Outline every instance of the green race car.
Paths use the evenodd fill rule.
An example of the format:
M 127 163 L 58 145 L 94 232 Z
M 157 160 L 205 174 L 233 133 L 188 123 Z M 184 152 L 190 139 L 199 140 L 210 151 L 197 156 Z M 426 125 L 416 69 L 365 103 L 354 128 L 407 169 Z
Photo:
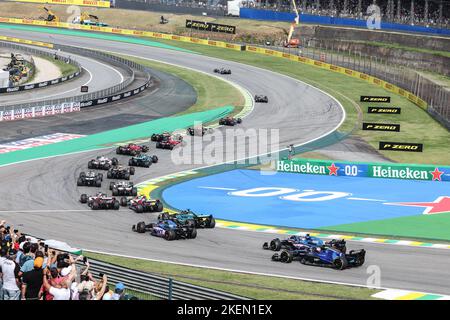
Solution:
M 189 209 L 175 213 L 171 213 L 167 212 L 161 213 L 158 217 L 159 220 L 165 220 L 169 219 L 176 220 L 182 224 L 190 225 L 196 228 L 215 228 L 215 218 L 211 215 L 199 214 L 195 213 Z

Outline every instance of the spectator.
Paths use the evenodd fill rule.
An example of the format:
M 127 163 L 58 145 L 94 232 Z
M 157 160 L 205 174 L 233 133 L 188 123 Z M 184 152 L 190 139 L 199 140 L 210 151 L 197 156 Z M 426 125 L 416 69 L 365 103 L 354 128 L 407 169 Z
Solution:
M 125 293 L 125 285 L 122 283 L 120 282 L 116 284 L 113 296 L 112 295 L 112 300 L 130 300 L 130 296 L 129 295 Z
M 43 279 L 43 287 L 53 296 L 53 300 L 71 300 L 72 296 L 71 292 L 72 283 L 76 276 L 76 269 L 74 265 L 75 262 L 72 258 L 71 261 L 70 266 L 66 267 L 61 270 L 61 275 L 64 279 L 58 284 L 53 285 L 47 280 L 51 273 L 48 268 L 45 269 Z
M 33 270 L 24 273 L 22 279 L 22 300 L 38 300 L 41 298 L 42 294 L 41 288 L 43 283 L 43 265 L 44 261 L 43 257 L 37 256 L 33 262 Z
M 1 263 L 0 268 L 1 270 L 0 275 L 1 273 L 3 283 L 2 288 L 2 300 L 20 300 L 19 277 L 19 265 L 15 262 L 16 252 L 14 249 L 10 249 L 5 259 Z

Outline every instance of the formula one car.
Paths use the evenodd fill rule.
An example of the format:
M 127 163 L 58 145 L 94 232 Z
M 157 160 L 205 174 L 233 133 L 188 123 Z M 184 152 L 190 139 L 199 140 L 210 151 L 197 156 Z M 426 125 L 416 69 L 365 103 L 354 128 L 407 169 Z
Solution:
M 162 149 L 166 149 L 173 150 L 173 148 L 177 146 L 182 144 L 183 140 L 183 137 L 180 135 L 173 135 L 166 139 L 161 141 L 158 141 L 156 144 L 156 148 Z
M 99 156 L 94 159 L 90 160 L 88 163 L 88 168 L 91 169 L 108 170 L 113 166 L 118 164 L 118 162 L 117 158 L 114 158 L 110 159 L 106 157 L 102 156 Z
M 272 261 L 278 261 L 288 263 L 292 262 L 294 259 L 300 261 L 300 263 L 307 265 L 313 265 L 325 267 L 331 267 L 340 270 L 350 267 L 358 267 L 364 264 L 366 251 L 364 249 L 358 250 L 352 250 L 347 254 L 335 249 L 329 247 L 325 246 L 312 246 L 310 247 L 306 246 L 300 249 L 296 249 L 292 250 L 288 249 L 281 251 L 281 253 L 275 253 L 272 257 Z
M 123 206 L 127 206 L 127 204 L 129 208 L 137 213 L 150 212 L 162 212 L 164 208 L 163 204 L 160 200 L 156 199 L 156 200 L 149 199 L 145 196 L 136 196 L 136 197 L 129 199 L 123 196 L 120 200 L 120 204 Z
M 219 125 L 234 126 L 237 124 L 243 123 L 241 118 L 228 117 L 224 117 L 226 118 L 221 118 L 219 121 Z
M 171 137 L 173 135 L 169 132 L 164 132 L 161 134 L 152 134 L 151 137 L 151 141 L 158 142 L 165 140 Z
M 133 143 L 131 143 L 129 144 L 124 146 L 120 146 L 116 148 L 116 154 L 129 155 L 134 156 L 138 154 L 147 152 L 149 149 L 149 147 L 145 145 L 137 145 Z
M 144 167 L 148 168 L 152 163 L 156 163 L 158 162 L 158 158 L 156 155 L 150 156 L 144 154 L 140 154 L 140 155 L 132 157 L 133 158 L 129 159 L 128 165 L 131 166 Z
M 110 185 L 110 190 L 112 191 L 112 195 L 115 196 L 137 196 L 137 188 L 135 187 L 134 186 L 133 182 L 129 182 L 121 181 L 119 182 L 111 182 Z
M 113 167 L 108 170 L 107 174 L 107 178 L 110 179 L 123 179 L 128 180 L 130 179 L 130 175 L 134 175 L 135 171 L 135 167 L 131 167 L 127 168 L 119 165 Z
M 278 238 L 273 239 L 270 243 L 266 242 L 263 245 L 263 249 L 277 251 L 284 249 L 292 250 L 302 248 L 306 246 L 310 247 L 313 246 L 319 247 L 324 246 L 338 250 L 344 253 L 346 252 L 346 243 L 344 239 L 340 240 L 333 239 L 327 242 L 325 242 L 319 238 L 311 236 L 308 233 L 304 236 L 293 235 L 285 240 L 281 240 Z
M 268 103 L 268 97 L 264 95 L 255 95 L 254 100 L 256 101 L 254 102 L 261 103 Z
M 88 171 L 87 173 L 83 172 L 81 172 L 78 179 L 77 180 L 77 186 L 84 186 L 101 187 L 101 184 L 103 180 L 103 174 L 94 172 L 95 171 Z
M 202 126 L 200 127 L 189 127 L 187 130 L 187 134 L 191 136 L 203 136 L 207 133 L 211 132 L 212 130 L 211 128 L 207 128 Z
M 196 238 L 197 234 L 197 230 L 193 227 L 182 225 L 176 221 L 170 220 L 161 220 L 156 223 L 145 224 L 145 222 L 140 222 L 132 226 L 132 231 L 140 233 L 144 233 L 148 230 L 152 236 L 161 237 L 169 241 L 173 240 L 184 239 L 192 239 Z
M 197 228 L 215 228 L 215 218 L 211 215 L 204 215 L 195 213 L 189 209 L 188 209 L 178 212 L 180 213 L 173 213 L 173 214 L 166 212 L 163 213 L 158 216 L 158 219 L 167 220 L 175 220 L 179 222 L 184 225 L 188 225 L 193 226 Z
M 231 74 L 231 69 L 220 68 L 216 68 L 215 70 L 214 68 L 214 73 L 225 74 Z
M 96 194 L 96 195 L 88 197 L 85 193 L 80 196 L 80 202 L 83 203 L 87 203 L 89 207 L 93 210 L 106 209 L 111 209 L 118 210 L 120 206 L 120 202 L 113 197 L 109 197 L 105 194 L 100 192 Z

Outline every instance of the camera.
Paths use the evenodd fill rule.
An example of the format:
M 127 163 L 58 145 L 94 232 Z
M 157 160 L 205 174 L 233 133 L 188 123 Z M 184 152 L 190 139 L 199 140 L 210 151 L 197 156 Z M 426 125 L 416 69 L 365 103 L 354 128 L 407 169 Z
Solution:
M 65 261 L 69 259 L 69 254 L 67 253 L 60 253 L 62 254 L 58 254 L 56 258 L 57 262 L 57 268 L 65 268 L 69 266 L 70 265 L 68 261 Z

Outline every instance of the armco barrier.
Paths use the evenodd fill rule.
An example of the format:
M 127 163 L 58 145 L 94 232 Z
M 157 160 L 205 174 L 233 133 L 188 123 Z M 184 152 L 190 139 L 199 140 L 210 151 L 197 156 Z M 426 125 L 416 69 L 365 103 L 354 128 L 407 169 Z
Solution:
M 85 0 L 8 0 L 11 1 L 17 2 L 38 3 L 50 4 L 61 5 L 70 5 L 87 6 L 94 7 L 109 8 L 110 6 L 110 1 Z
M 282 172 L 339 176 L 356 177 L 389 178 L 394 179 L 417 180 L 424 180 L 450 182 L 450 166 L 426 165 L 383 163 L 372 163 L 354 162 L 332 161 L 325 160 L 303 159 L 298 158 L 290 160 L 285 159 L 276 161 L 276 171 Z
M 37 88 L 41 88 L 61 83 L 72 79 L 79 76 L 82 72 L 81 65 L 76 61 L 72 59 L 68 58 L 64 58 L 66 62 L 71 64 L 76 65 L 78 70 L 71 74 L 66 76 L 38 83 L 28 84 L 13 87 L 5 88 L 0 88 L 0 93 L 10 93 L 14 92 L 31 90 Z M 6 37 L 0 37 L 0 47 L 5 47 L 35 55 L 51 57 L 53 58 L 54 55 L 47 51 L 39 50 L 25 46 L 14 44 L 16 43 L 9 43 L 9 41 L 17 42 L 22 44 L 41 45 L 39 44 L 34 44 L 33 41 L 21 39 L 13 38 L 14 40 L 9 40 L 12 38 Z M 48 44 L 44 47 L 51 48 L 54 46 L 49 47 Z M 6 41 L 2 41 L 3 38 L 6 38 Z M 19 40 L 21 41 L 13 41 L 15 40 Z
M 418 106 L 427 111 L 428 104 L 423 100 L 411 93 L 390 83 L 375 77 L 350 69 L 307 58 L 279 51 L 252 46 L 246 46 L 246 51 L 267 55 L 277 57 L 283 58 L 302 63 L 330 71 L 336 72 L 368 82 L 368 83 L 377 85 L 389 91 L 402 96 L 406 98 Z
M 224 292 L 186 283 L 169 278 L 163 277 L 140 271 L 130 269 L 96 260 L 89 259 L 89 270 L 96 278 L 99 273 L 107 275 L 109 284 L 113 285 L 118 282 L 122 282 L 126 288 L 144 295 L 151 295 L 162 299 L 177 300 L 248 300 L 248 298 L 243 297 Z M 77 264 L 79 268 L 84 268 L 81 262 Z
M 300 23 L 306 23 L 328 25 L 336 25 L 363 28 L 367 28 L 367 24 L 366 20 L 326 16 L 322 16 L 307 14 L 300 14 Z M 280 12 L 268 10 L 247 8 L 240 8 L 240 17 L 242 18 L 258 20 L 262 20 L 283 21 L 290 22 L 294 21 L 295 14 L 290 12 Z M 422 26 L 413 26 L 404 24 L 381 22 L 381 29 L 419 33 L 445 35 L 450 36 L 450 30 L 448 29 L 433 28 Z

